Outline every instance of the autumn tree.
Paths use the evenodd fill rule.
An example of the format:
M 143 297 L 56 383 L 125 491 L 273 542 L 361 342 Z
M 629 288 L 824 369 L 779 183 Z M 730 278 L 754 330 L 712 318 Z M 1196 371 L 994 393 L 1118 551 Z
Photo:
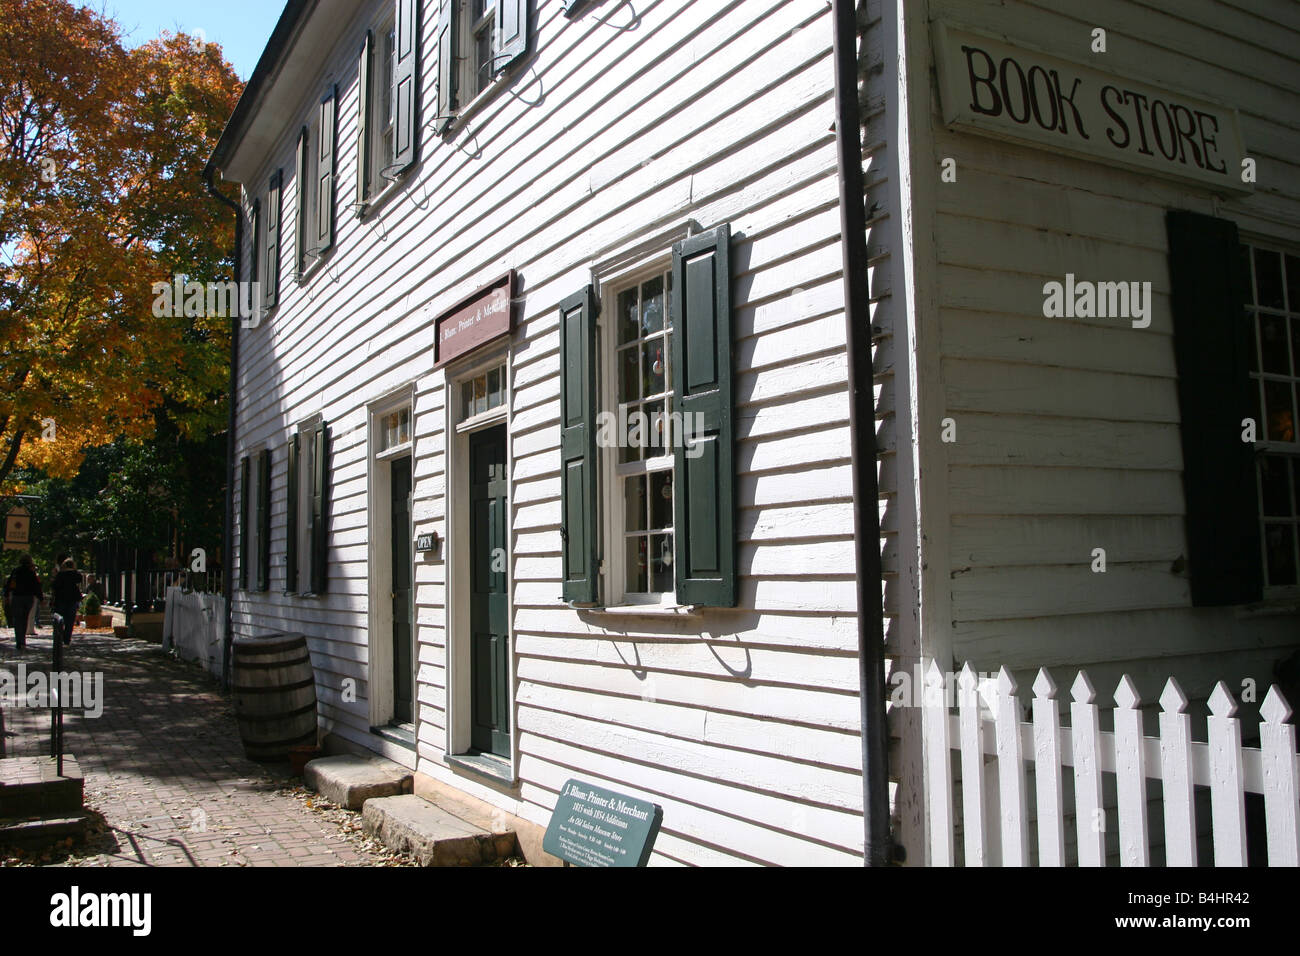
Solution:
M 234 222 L 204 191 L 201 169 L 240 92 L 240 83 L 217 46 L 170 34 L 134 50 L 125 50 L 116 23 L 66 0 L 0 0 L 0 491 L 12 486 L 14 468 L 25 465 L 57 478 L 74 475 L 88 447 L 153 436 L 160 419 L 173 423 L 181 436 L 199 441 L 223 426 L 229 318 L 154 316 L 152 285 L 181 273 L 197 281 L 226 279 Z

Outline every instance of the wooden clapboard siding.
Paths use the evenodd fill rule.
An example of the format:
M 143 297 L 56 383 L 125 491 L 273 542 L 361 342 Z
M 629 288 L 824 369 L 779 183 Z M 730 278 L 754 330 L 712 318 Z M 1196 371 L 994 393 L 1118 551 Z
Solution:
M 1262 170 L 1254 195 L 1221 201 L 1194 187 L 1071 156 L 946 129 L 932 89 L 933 63 L 908 75 L 909 90 L 929 106 L 932 180 L 918 182 L 913 199 L 935 226 L 933 287 L 940 317 L 936 336 L 917 347 L 939 357 L 944 411 L 955 423 L 957 441 L 940 446 L 947 499 L 932 499 L 921 520 L 924 536 L 944 549 L 949 575 L 952 656 L 957 662 L 1030 669 L 1040 664 L 1066 663 L 1100 673 L 1137 661 L 1165 661 L 1158 666 L 1199 687 L 1248 647 L 1275 657 L 1295 641 L 1295 608 L 1266 616 L 1192 607 L 1187 579 L 1181 446 L 1164 214 L 1169 207 L 1191 209 L 1237 220 L 1243 232 L 1300 243 L 1300 113 L 1299 26 L 1281 1 L 1252 5 L 1250 12 L 1215 0 L 1196 0 L 1174 7 L 1145 0 L 1099 0 L 1095 3 L 1015 0 L 1001 5 L 919 0 L 925 15 L 912 29 L 928 29 L 928 18 L 947 18 L 1116 73 L 1203 95 L 1238 108 L 1248 153 Z M 1151 327 L 1135 330 L 1125 318 L 1043 318 L 1043 284 L 1070 272 L 1079 280 L 1151 282 Z M 1105 27 L 1109 52 L 1097 57 L 1088 51 L 1092 28 Z M 957 160 L 957 183 L 938 182 L 937 165 L 947 156 Z M 1092 571 L 1096 548 L 1105 549 L 1106 573 Z
M 747 0 L 713 3 L 658 0 L 637 6 L 638 30 L 615 30 L 596 15 L 563 18 L 559 0 L 536 4 L 534 54 L 510 87 L 487 98 L 449 143 L 422 131 L 418 166 L 361 221 L 341 206 L 331 256 L 299 285 L 284 250 L 281 304 L 268 323 L 244 333 L 239 432 L 241 449 L 280 448 L 290 426 L 319 412 L 333 431 L 329 593 L 310 599 L 283 596 L 283 564 L 273 564 L 271 592 L 236 595 L 237 631 L 294 627 L 310 634 L 325 726 L 355 744 L 375 749 L 542 825 L 568 775 L 650 796 L 666 808 L 654 864 L 857 863 L 861 854 L 861 782 L 848 413 L 828 11 L 810 0 Z M 686 221 L 732 227 L 739 608 L 664 616 L 572 610 L 560 604 L 559 375 L 558 302 L 590 280 L 590 267 L 620 249 L 680 227 Z M 402 757 L 369 733 L 368 403 L 413 385 L 413 520 L 418 530 L 447 534 L 446 377 L 432 370 L 433 320 L 439 313 L 512 267 L 522 279 L 510 356 L 511 580 L 518 788 L 508 793 L 451 771 L 443 760 L 448 721 L 447 550 L 415 562 L 418 731 L 414 757 Z M 336 50 L 322 58 L 321 83 L 338 83 L 339 196 L 350 196 L 356 168 L 358 22 L 342 30 Z M 298 122 L 293 117 L 249 189 L 248 203 L 274 168 L 286 168 L 284 223 L 296 225 L 292 154 Z M 425 121 L 431 114 L 433 8 L 426 2 L 422 54 Z M 283 548 L 283 451 L 274 481 L 276 548 Z M 887 249 L 872 245 L 873 293 L 887 288 Z M 356 680 L 356 703 L 343 701 L 342 681 Z M 879 103 L 870 123 L 886 126 Z

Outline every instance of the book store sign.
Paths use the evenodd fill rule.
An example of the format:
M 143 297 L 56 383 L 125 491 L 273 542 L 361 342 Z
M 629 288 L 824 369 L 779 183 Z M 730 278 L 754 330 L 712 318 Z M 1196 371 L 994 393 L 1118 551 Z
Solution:
M 594 867 L 638 867 L 646 864 L 662 821 L 662 809 L 658 805 L 590 785 L 570 778 L 561 792 L 544 837 L 544 851 L 575 865 Z
M 435 367 L 441 366 L 511 331 L 512 303 L 515 292 L 515 272 L 511 272 L 477 291 L 471 296 L 437 318 L 435 325 L 436 333 Z
M 1254 183 L 1242 181 L 1245 153 L 1236 110 L 965 30 L 948 23 L 936 22 L 934 29 L 935 51 L 944 121 L 947 125 L 1083 156 L 1159 175 L 1216 187 L 1218 191 L 1252 192 Z

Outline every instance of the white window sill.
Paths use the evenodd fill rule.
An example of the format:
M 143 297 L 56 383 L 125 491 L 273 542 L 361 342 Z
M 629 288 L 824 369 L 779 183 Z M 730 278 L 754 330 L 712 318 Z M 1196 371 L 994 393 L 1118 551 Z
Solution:
M 693 615 L 698 613 L 698 608 L 693 605 L 659 604 L 623 604 L 610 606 L 584 609 L 595 613 L 620 616 L 669 617 L 679 618 Z
M 477 113 L 492 99 L 499 89 L 504 86 L 510 75 L 511 71 L 507 69 L 495 75 L 485 88 L 478 93 L 469 103 L 457 108 L 453 118 L 443 134 L 444 138 L 454 138 Z
M 390 197 L 399 192 L 402 180 L 406 178 L 404 171 L 397 174 L 396 178 L 386 180 L 384 188 L 367 199 L 356 213 L 356 218 L 362 221 L 366 220 L 381 207 L 389 201 Z M 349 204 L 350 209 L 357 211 L 357 203 Z

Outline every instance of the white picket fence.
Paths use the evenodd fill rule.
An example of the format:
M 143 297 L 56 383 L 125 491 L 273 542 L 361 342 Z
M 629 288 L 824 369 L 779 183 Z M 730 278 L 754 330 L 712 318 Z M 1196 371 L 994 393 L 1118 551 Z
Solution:
M 222 671 L 222 643 L 224 632 L 225 602 L 221 595 L 202 592 L 184 592 L 178 587 L 169 587 L 166 592 L 163 634 L 163 646 L 167 649 L 174 649 L 182 659 L 198 662 L 211 674 L 220 678 Z
M 1198 865 L 1194 787 L 1208 787 L 1214 865 L 1246 866 L 1246 793 L 1263 794 L 1268 865 L 1300 866 L 1300 764 L 1290 706 L 1274 685 L 1261 703 L 1260 748 L 1244 747 L 1236 700 L 1222 681 L 1210 694 L 1206 742 L 1193 740 L 1187 697 L 1171 677 L 1160 697 L 1159 737 L 1144 736 L 1138 694 L 1126 674 L 1115 691 L 1114 732 L 1102 732 L 1094 685 L 1081 670 L 1071 688 L 1070 725 L 1063 728 L 1056 685 L 1044 668 L 1034 680 L 1031 721 L 1020 721 L 1016 685 L 1005 668 L 982 687 L 968 663 L 950 687 L 934 661 L 925 661 L 921 706 L 928 838 L 931 866 L 955 866 L 958 828 L 966 866 L 988 865 L 998 849 L 1002 865 L 1030 865 L 1032 834 L 1037 836 L 1037 864 L 1056 867 L 1066 863 L 1065 766 L 1072 770 L 1078 865 L 1105 866 L 1107 809 L 1103 804 L 1103 775 L 1114 774 L 1120 865 L 1151 866 L 1147 779 L 1161 780 L 1166 865 Z M 961 785 L 961 820 L 954 817 L 954 783 Z M 1029 818 L 1030 789 L 1037 819 Z

